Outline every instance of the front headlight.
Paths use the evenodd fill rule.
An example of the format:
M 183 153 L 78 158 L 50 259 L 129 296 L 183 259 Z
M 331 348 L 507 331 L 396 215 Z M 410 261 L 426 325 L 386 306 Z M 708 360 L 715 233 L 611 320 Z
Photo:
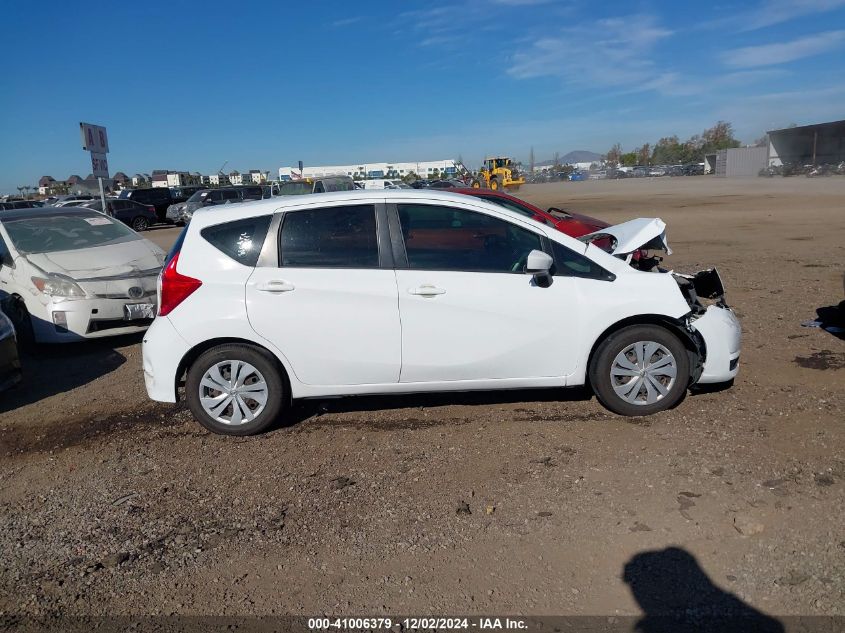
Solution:
M 50 296 L 74 298 L 82 298 L 86 296 L 84 290 L 71 278 L 54 274 L 50 274 L 47 278 L 35 277 L 31 278 L 33 283 L 39 291 L 46 295 Z

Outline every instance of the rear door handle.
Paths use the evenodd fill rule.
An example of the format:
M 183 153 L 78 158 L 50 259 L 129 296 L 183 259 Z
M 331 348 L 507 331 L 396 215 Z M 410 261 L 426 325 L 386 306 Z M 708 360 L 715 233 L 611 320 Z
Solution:
M 291 283 L 284 280 L 268 280 L 257 285 L 257 290 L 264 292 L 275 293 L 281 293 L 293 291 L 296 287 Z
M 409 294 L 416 295 L 426 297 L 431 297 L 444 294 L 446 293 L 446 290 L 435 286 L 426 284 L 427 285 L 422 285 L 416 288 L 409 289 Z

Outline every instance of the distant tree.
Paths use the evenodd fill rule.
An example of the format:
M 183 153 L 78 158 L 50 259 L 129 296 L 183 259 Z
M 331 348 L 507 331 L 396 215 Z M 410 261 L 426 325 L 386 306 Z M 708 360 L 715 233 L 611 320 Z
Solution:
M 619 143 L 615 143 L 607 153 L 605 159 L 608 164 L 614 167 L 619 166 L 621 159 L 622 155 L 622 148 Z
M 619 161 L 623 167 L 624 166 L 630 167 L 637 164 L 637 151 L 632 151 L 621 155 Z
M 703 144 L 703 148 L 704 153 L 710 153 L 724 149 L 739 147 L 742 143 L 733 137 L 733 128 L 731 123 L 723 121 L 719 121 L 713 127 L 706 130 L 702 133 Z
M 419 180 L 419 176 L 414 172 L 412 171 L 408 173 L 401 179 L 406 183 L 409 184 L 418 180 Z
M 650 160 L 651 154 L 651 147 L 649 143 L 647 143 L 637 150 L 637 164 L 644 165 L 648 165 Z
M 654 148 L 651 159 L 652 164 L 676 164 L 682 162 L 683 147 L 680 142 L 677 136 L 662 137 L 657 143 Z
M 759 138 L 754 141 L 754 146 L 757 147 L 764 147 L 768 146 L 769 141 L 769 137 L 768 134 L 764 134 L 763 136 Z
M 533 174 L 535 170 L 535 156 L 533 146 L 530 148 L 529 161 L 529 171 Z
M 555 152 L 554 155 L 553 162 L 553 166 L 556 168 L 560 167 L 560 157 L 559 152 Z

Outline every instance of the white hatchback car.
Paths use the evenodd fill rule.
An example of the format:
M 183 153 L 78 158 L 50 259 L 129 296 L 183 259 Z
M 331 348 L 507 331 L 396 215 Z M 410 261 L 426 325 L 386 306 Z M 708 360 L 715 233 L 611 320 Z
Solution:
M 211 431 L 242 436 L 268 428 L 292 399 L 351 395 L 575 386 L 589 383 L 604 406 L 623 415 L 646 415 L 678 404 L 691 384 L 728 382 L 737 374 L 741 326 L 722 298 L 723 288 L 715 269 L 688 276 L 664 271 L 642 249 L 667 250 L 664 222 L 654 219 L 635 220 L 578 240 L 497 205 L 446 191 L 394 191 L 355 191 L 271 200 L 199 210 L 174 247 L 159 279 L 159 313 L 144 338 L 143 367 L 147 391 L 155 401 L 176 402 L 182 388 L 196 420 Z

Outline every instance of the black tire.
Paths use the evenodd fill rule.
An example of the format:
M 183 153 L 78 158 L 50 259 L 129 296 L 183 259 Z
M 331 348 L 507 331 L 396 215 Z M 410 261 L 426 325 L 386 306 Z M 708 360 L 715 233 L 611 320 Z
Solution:
M 195 418 L 203 427 L 215 433 L 236 436 L 245 436 L 262 432 L 275 422 L 282 410 L 286 399 L 285 382 L 275 358 L 265 350 L 243 344 L 224 344 L 206 351 L 197 358 L 188 369 L 185 388 L 187 402 Z M 253 420 L 236 425 L 232 425 L 217 420 L 205 410 L 200 399 L 201 382 L 207 371 L 219 363 L 226 363 L 233 361 L 241 361 L 250 364 L 261 374 L 267 387 L 267 398 L 263 408 Z M 230 405 L 220 413 L 225 417 L 225 412 L 233 410 Z
M 29 347 L 33 345 L 35 341 L 34 331 L 31 317 L 22 298 L 12 295 L 2 308 L 13 324 L 19 344 L 23 347 Z
M 489 186 L 491 190 L 498 191 L 500 188 L 498 180 L 496 178 L 492 178 L 490 181 Z
M 622 329 L 612 334 L 599 345 L 594 354 L 589 367 L 589 379 L 596 396 L 605 407 L 615 413 L 627 416 L 639 416 L 648 415 L 674 407 L 685 395 L 690 379 L 689 358 L 686 348 L 676 335 L 666 328 L 655 325 L 634 325 Z M 622 377 L 611 377 L 611 371 L 618 355 L 637 342 L 655 343 L 663 348 L 652 353 L 651 359 L 654 365 L 665 356 L 663 350 L 669 351 L 674 360 L 674 365 L 676 374 L 673 381 L 669 382 L 669 377 L 659 371 L 654 372 L 661 375 L 655 377 L 664 388 L 668 388 L 667 392 L 654 402 L 650 404 L 646 402 L 648 392 L 659 393 L 647 376 L 631 376 L 629 381 Z M 614 387 L 622 388 L 636 380 L 642 380 L 641 385 L 631 387 L 638 392 L 629 396 L 643 403 L 631 402 L 615 391 Z
M 131 228 L 137 232 L 141 232 L 146 230 L 149 228 L 150 224 L 149 220 L 145 217 L 141 216 L 138 216 L 132 219 Z

